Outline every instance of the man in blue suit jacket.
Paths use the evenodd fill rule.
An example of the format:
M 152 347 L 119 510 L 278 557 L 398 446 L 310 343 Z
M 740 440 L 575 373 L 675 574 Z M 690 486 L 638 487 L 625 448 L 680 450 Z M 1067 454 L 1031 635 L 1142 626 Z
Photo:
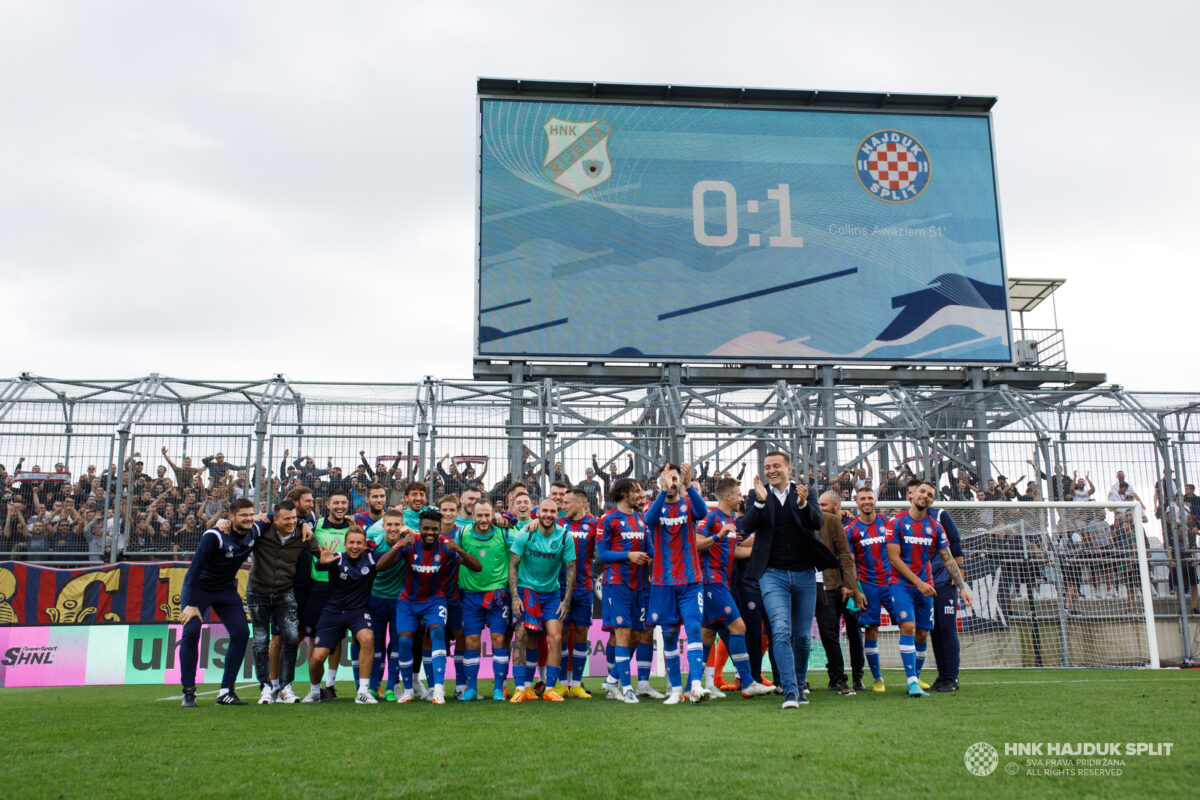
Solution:
M 823 517 L 815 494 L 810 494 L 808 485 L 798 485 L 790 481 L 790 457 L 782 451 L 771 451 L 765 456 L 763 470 L 767 485 L 756 474 L 753 492 L 747 496 L 744 529 L 755 538 L 746 573 L 758 578 L 765 610 L 771 625 L 772 647 L 780 673 L 775 679 L 785 694 L 783 709 L 797 708 L 808 701 L 803 692 L 810 647 L 810 635 L 816 599 L 815 569 L 837 568 L 838 560 L 819 538 Z

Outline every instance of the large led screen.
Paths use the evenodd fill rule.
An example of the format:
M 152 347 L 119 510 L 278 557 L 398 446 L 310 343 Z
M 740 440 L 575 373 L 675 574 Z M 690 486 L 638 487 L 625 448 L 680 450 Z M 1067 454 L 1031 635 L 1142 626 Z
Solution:
M 484 358 L 912 363 L 1010 363 L 1009 323 L 989 117 L 966 115 L 559 102 L 481 97 L 480 108 L 477 356 Z

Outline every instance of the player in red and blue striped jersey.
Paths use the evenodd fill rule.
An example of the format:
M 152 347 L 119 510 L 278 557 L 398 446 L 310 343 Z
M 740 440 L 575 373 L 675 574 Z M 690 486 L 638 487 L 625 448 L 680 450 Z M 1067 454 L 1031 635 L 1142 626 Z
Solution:
M 892 530 L 892 521 L 885 516 L 876 513 L 876 499 L 874 491 L 870 486 L 862 486 L 856 491 L 855 501 L 860 514 L 844 527 L 854 557 L 859 584 L 867 602 L 859 612 L 859 625 L 865 629 L 865 658 L 874 679 L 873 692 L 885 692 L 885 685 L 881 674 L 878 644 L 878 631 L 881 619 L 881 609 L 886 608 L 893 621 L 896 615 L 890 592 L 892 572 L 887 552 L 887 536 Z
M 591 623 L 594 592 L 593 581 L 593 565 L 600 522 L 589 513 L 590 506 L 587 492 L 581 489 L 570 489 L 565 492 L 563 512 L 557 521 L 573 539 L 575 548 L 575 586 L 570 600 L 570 607 L 564 626 L 562 641 L 563 654 L 562 663 L 565 673 L 569 656 L 571 669 L 567 679 L 567 690 L 563 696 L 585 699 L 592 697 L 581 684 L 589 652 L 588 637 Z M 566 591 L 566 568 L 560 574 L 560 590 Z
M 973 598 L 952 555 L 941 526 L 926 514 L 935 497 L 935 487 L 928 480 L 911 487 L 910 508 L 892 519 L 892 531 L 886 535 L 887 551 L 892 570 L 890 589 L 900 629 L 899 650 L 906 674 L 909 695 L 916 697 L 928 696 L 920 685 L 916 667 L 916 649 L 914 635 L 924 644 L 933 625 L 933 599 L 937 592 L 932 583 L 931 559 L 935 553 L 940 556 L 951 579 L 962 593 L 964 604 L 969 607 L 973 602 Z
M 631 685 L 630 659 L 632 642 L 635 633 L 640 645 L 642 637 L 653 632 L 653 626 L 646 626 L 647 596 L 647 569 L 651 562 L 645 524 L 641 514 L 642 488 L 636 481 L 628 478 L 620 478 L 612 484 L 610 497 L 617 505 L 602 517 L 596 547 L 598 561 L 604 564 L 602 608 L 603 627 L 610 632 L 610 679 L 604 683 L 608 697 L 630 703 L 639 703 Z
M 427 510 L 420 513 L 419 540 L 413 542 L 409 536 L 398 554 L 407 567 L 403 589 L 397 602 L 397 627 L 400 632 L 399 640 L 401 676 L 405 690 L 396 702 L 409 703 L 413 699 L 412 679 L 413 638 L 419 622 L 423 622 L 432 639 L 433 685 L 432 703 L 444 704 L 444 680 L 446 652 L 445 631 L 448 615 L 446 593 L 448 577 L 459 563 L 476 573 L 482 569 L 478 558 L 464 552 L 454 539 L 440 536 L 442 517 L 437 510 Z
M 703 619 L 703 582 L 696 544 L 695 525 L 707 516 L 708 510 L 704 500 L 691 484 L 692 474 L 691 465 L 686 463 L 681 467 L 668 463 L 663 467 L 658 480 L 660 491 L 644 514 L 653 559 L 651 566 L 649 616 L 650 622 L 662 628 L 665 659 L 671 692 L 664 704 L 676 704 L 684 702 L 678 649 L 679 629 L 682 623 L 688 639 L 689 685 L 688 699 L 696 704 L 710 696 L 703 686 L 704 657 L 701 630 Z
M 466 687 L 465 674 L 465 636 L 463 628 L 463 612 L 462 597 L 458 580 L 459 565 L 456 564 L 446 576 L 448 582 L 445 589 L 448 613 L 446 628 L 448 645 L 453 644 L 453 656 L 455 667 L 455 686 L 454 697 L 459 697 Z M 459 500 L 454 494 L 442 496 L 438 503 L 438 509 L 442 519 L 440 532 L 441 536 L 461 543 L 460 535 L 462 527 L 459 523 Z M 426 635 L 425 648 L 432 650 L 432 643 Z
M 704 581 L 704 602 L 702 640 L 704 647 L 704 663 L 708 661 L 709 652 L 716 640 L 718 631 L 724 627 L 727 631 L 728 649 L 740 679 L 744 698 L 772 693 L 773 689 L 755 681 L 751 673 L 745 641 L 746 628 L 731 592 L 731 578 L 735 560 L 749 558 L 753 547 L 752 539 L 739 543 L 734 512 L 741 498 L 739 482 L 731 477 L 719 481 L 716 487 L 718 504 L 697 527 L 696 540 Z M 723 697 L 723 693 L 711 684 L 705 688 L 714 696 Z

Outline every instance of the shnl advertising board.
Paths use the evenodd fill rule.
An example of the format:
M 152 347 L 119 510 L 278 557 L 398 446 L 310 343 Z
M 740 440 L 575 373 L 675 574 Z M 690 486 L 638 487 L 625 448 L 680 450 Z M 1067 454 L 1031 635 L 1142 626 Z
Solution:
M 498 359 L 687 360 L 805 362 L 1010 363 L 1011 339 L 989 115 L 573 102 L 482 95 L 479 99 L 479 210 L 477 357 Z

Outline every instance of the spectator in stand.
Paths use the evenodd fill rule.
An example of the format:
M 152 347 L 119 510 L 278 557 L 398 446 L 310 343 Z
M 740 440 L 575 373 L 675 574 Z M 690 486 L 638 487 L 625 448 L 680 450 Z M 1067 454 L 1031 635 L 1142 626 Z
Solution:
M 552 470 L 548 459 L 544 461 L 540 470 L 534 472 L 534 480 L 536 481 L 539 474 L 543 474 L 549 476 L 550 482 L 561 482 L 567 484 L 567 488 L 571 488 L 571 482 L 569 478 L 566 474 L 561 461 L 554 462 Z
M 208 471 L 210 478 L 210 484 L 215 485 L 225 479 L 226 475 L 238 471 L 244 471 L 247 467 L 237 465 L 227 462 L 223 453 L 219 452 L 212 456 L 203 458 L 202 463 Z
M 332 456 L 327 461 L 328 477 L 324 495 L 328 496 L 335 493 L 343 493 L 348 499 L 352 488 L 351 482 L 348 478 L 344 478 L 340 467 L 333 466 L 332 461 Z
M 1038 502 L 1040 499 L 1039 489 L 1037 484 L 1034 481 L 1030 480 L 1026 484 L 1026 490 L 1024 494 L 1018 496 L 1017 500 L 1024 502 Z
M 591 467 L 585 468 L 585 479 L 578 484 L 577 488 L 585 492 L 588 501 L 589 513 L 597 518 L 600 516 L 601 502 L 601 485 L 595 478 L 595 470 Z
M 430 502 L 438 502 L 440 498 L 447 494 L 445 480 L 441 471 L 437 469 L 437 464 L 434 469 L 429 475 L 429 498 Z
M 833 489 L 841 496 L 843 500 L 847 500 L 850 496 L 855 487 L 855 480 L 853 475 L 848 468 L 842 468 L 841 472 L 835 478 L 833 484 Z
M 22 499 L 18 496 L 13 496 L 8 500 L 5 512 L 3 536 L 3 548 L 5 552 L 18 553 L 26 550 L 30 534 L 24 515 L 24 505 Z
M 986 483 L 986 487 L 982 493 L 977 493 L 977 497 L 986 502 L 1001 502 L 1007 499 L 1001 490 L 996 479 L 988 479 Z
M 221 515 L 225 509 L 226 505 L 224 498 L 224 487 L 216 487 L 208 492 L 204 502 L 200 507 L 198 513 L 198 521 L 207 527 L 213 521 Z
M 860 466 L 854 470 L 855 486 L 855 490 L 865 487 L 874 488 L 874 479 L 873 468 L 870 462 L 864 460 Z
M 88 561 L 88 546 L 81 533 L 77 533 L 72 523 L 64 518 L 54 524 L 54 542 L 53 549 L 56 555 L 54 560 L 59 563 L 68 563 L 84 561 Z
M 1142 522 L 1148 522 L 1149 519 L 1146 513 L 1146 506 L 1140 497 L 1132 489 L 1127 482 L 1123 481 L 1117 484 L 1116 492 L 1110 492 L 1109 499 L 1118 502 L 1138 502 L 1143 511 L 1142 518 Z
M 953 484 L 941 490 L 942 498 L 947 501 L 956 502 L 968 502 L 976 500 L 975 491 L 970 484 L 966 475 L 960 472 Z
M 1182 499 L 1188 514 L 1189 525 L 1197 524 L 1200 525 L 1200 497 L 1195 492 L 1195 488 L 1194 484 L 1189 483 L 1185 485 L 1185 490 Z
M 175 475 L 175 481 L 178 486 L 192 486 L 195 479 L 203 474 L 205 467 L 192 467 L 192 458 L 184 456 L 182 466 L 178 465 L 170 458 L 167 448 L 164 445 L 161 449 L 162 455 Z
M 105 559 L 110 560 L 112 548 L 115 546 L 117 551 L 116 558 L 117 561 L 123 560 L 125 547 L 125 534 L 123 531 L 114 539 L 114 532 L 115 528 L 114 517 L 114 512 L 110 509 L 104 524 L 105 538 L 104 536 Z
M 57 523 L 64 520 L 73 526 L 80 521 L 79 511 L 75 508 L 74 498 L 65 498 L 67 499 L 55 502 L 51 518 L 51 523 Z
M 172 481 L 167 475 L 167 467 L 159 465 L 156 470 L 156 476 L 151 482 L 151 486 L 156 493 L 169 490 L 173 485 Z
M 192 553 L 198 546 L 205 529 L 200 526 L 198 519 L 194 513 L 186 516 L 182 524 L 175 533 L 176 552 L 183 551 Z
M 1096 489 L 1090 478 L 1090 473 L 1085 472 L 1085 477 L 1080 479 L 1077 472 L 1074 475 L 1074 484 L 1073 493 L 1071 497 L 1074 501 L 1081 502 L 1089 501 L 1093 499 Z
M 1117 470 L 1116 475 L 1116 481 L 1109 490 L 1108 500 L 1116 502 L 1124 502 L 1127 491 L 1131 491 L 1126 481 L 1126 477 L 1123 470 Z
M 465 488 L 465 484 L 457 468 L 457 466 L 451 459 L 450 464 L 449 472 L 442 466 L 446 461 L 450 459 L 450 454 L 446 453 L 435 465 L 435 471 L 440 476 L 444 493 L 458 494 L 460 495 Z
M 476 489 L 482 493 L 484 489 L 484 485 L 483 480 L 487 473 L 488 469 L 488 465 L 485 461 L 483 471 L 477 475 L 473 464 L 467 464 L 466 468 L 462 471 L 461 476 L 466 489 Z
M 486 498 L 493 504 L 494 510 L 501 510 L 495 505 L 498 501 L 503 504 L 507 496 L 509 489 L 514 485 L 515 481 L 514 475 L 510 472 L 504 475 L 489 491 L 485 493 Z
M 1056 465 L 1056 474 L 1052 477 L 1038 469 L 1033 459 L 1027 459 L 1027 463 L 1033 468 L 1037 477 L 1048 482 L 1051 501 L 1070 501 L 1074 499 L 1075 485 L 1075 479 L 1067 474 L 1065 466 L 1060 463 Z
M 91 480 L 84 475 L 75 483 L 72 486 L 71 498 L 75 503 L 77 507 L 82 507 L 87 499 L 91 494 Z
M 102 563 L 108 561 L 109 557 L 105 541 L 105 533 L 102 514 L 88 510 L 85 514 L 85 520 L 82 530 L 82 535 L 86 543 L 89 554 L 89 560 L 93 563 Z
M 157 560 L 173 560 L 178 554 L 179 548 L 174 536 L 174 529 L 171 523 L 166 521 L 160 521 L 155 527 L 155 532 L 148 548 L 152 552 Z
M 30 524 L 29 529 L 30 536 L 27 543 L 31 561 L 47 563 L 53 560 L 49 555 L 53 539 L 48 524 L 41 520 L 36 520 Z
M 699 490 L 706 499 L 710 496 L 715 496 L 715 482 L 721 478 L 719 471 L 711 477 L 709 474 L 710 461 L 705 461 L 701 464 L 693 464 L 693 474 L 697 476 L 696 481 L 701 485 Z
M 1017 500 L 1019 495 L 1018 484 L 1025 479 L 1024 474 L 1014 482 L 1010 484 L 1004 475 L 998 474 L 996 480 L 997 487 L 1005 500 L 1012 501 Z
M 371 479 L 368 477 L 365 464 L 359 464 L 350 476 L 351 488 L 351 508 L 353 514 L 366 512 L 366 500 L 368 488 L 371 484 Z
M 602 471 L 597 459 L 597 454 L 592 453 L 592 468 L 604 486 L 605 511 L 615 507 L 615 503 L 609 500 L 611 487 L 615 480 L 631 476 L 635 467 L 632 454 L 627 454 L 627 468 L 618 474 L 615 461 L 609 464 L 607 472 Z
M 314 487 L 320 478 L 329 474 L 329 470 L 318 469 L 312 456 L 301 456 L 294 460 L 291 465 L 297 472 L 300 484 L 310 487 Z M 284 449 L 283 463 L 285 465 L 290 454 L 290 450 Z M 286 475 L 286 471 L 281 463 L 281 474 Z
M 407 483 L 404 472 L 400 467 L 400 463 L 404 456 L 403 451 L 398 451 L 390 468 L 381 463 L 374 471 L 365 457 L 365 451 L 360 451 L 360 458 L 368 476 L 372 482 L 383 486 L 389 492 L 385 507 L 390 508 L 402 505 L 403 501 L 404 489 Z
M 1091 569 L 1092 584 L 1096 590 L 1107 594 L 1116 588 L 1113 584 L 1113 561 L 1129 557 L 1127 553 L 1120 553 L 1115 549 L 1112 528 L 1107 524 L 1106 512 L 1102 509 L 1088 509 L 1083 511 L 1079 527 L 1082 538 L 1083 550 L 1092 558 Z
M 901 501 L 905 499 L 906 495 L 906 490 L 900 484 L 898 477 L 894 471 L 889 469 L 885 473 L 877 491 L 877 496 L 880 501 Z

